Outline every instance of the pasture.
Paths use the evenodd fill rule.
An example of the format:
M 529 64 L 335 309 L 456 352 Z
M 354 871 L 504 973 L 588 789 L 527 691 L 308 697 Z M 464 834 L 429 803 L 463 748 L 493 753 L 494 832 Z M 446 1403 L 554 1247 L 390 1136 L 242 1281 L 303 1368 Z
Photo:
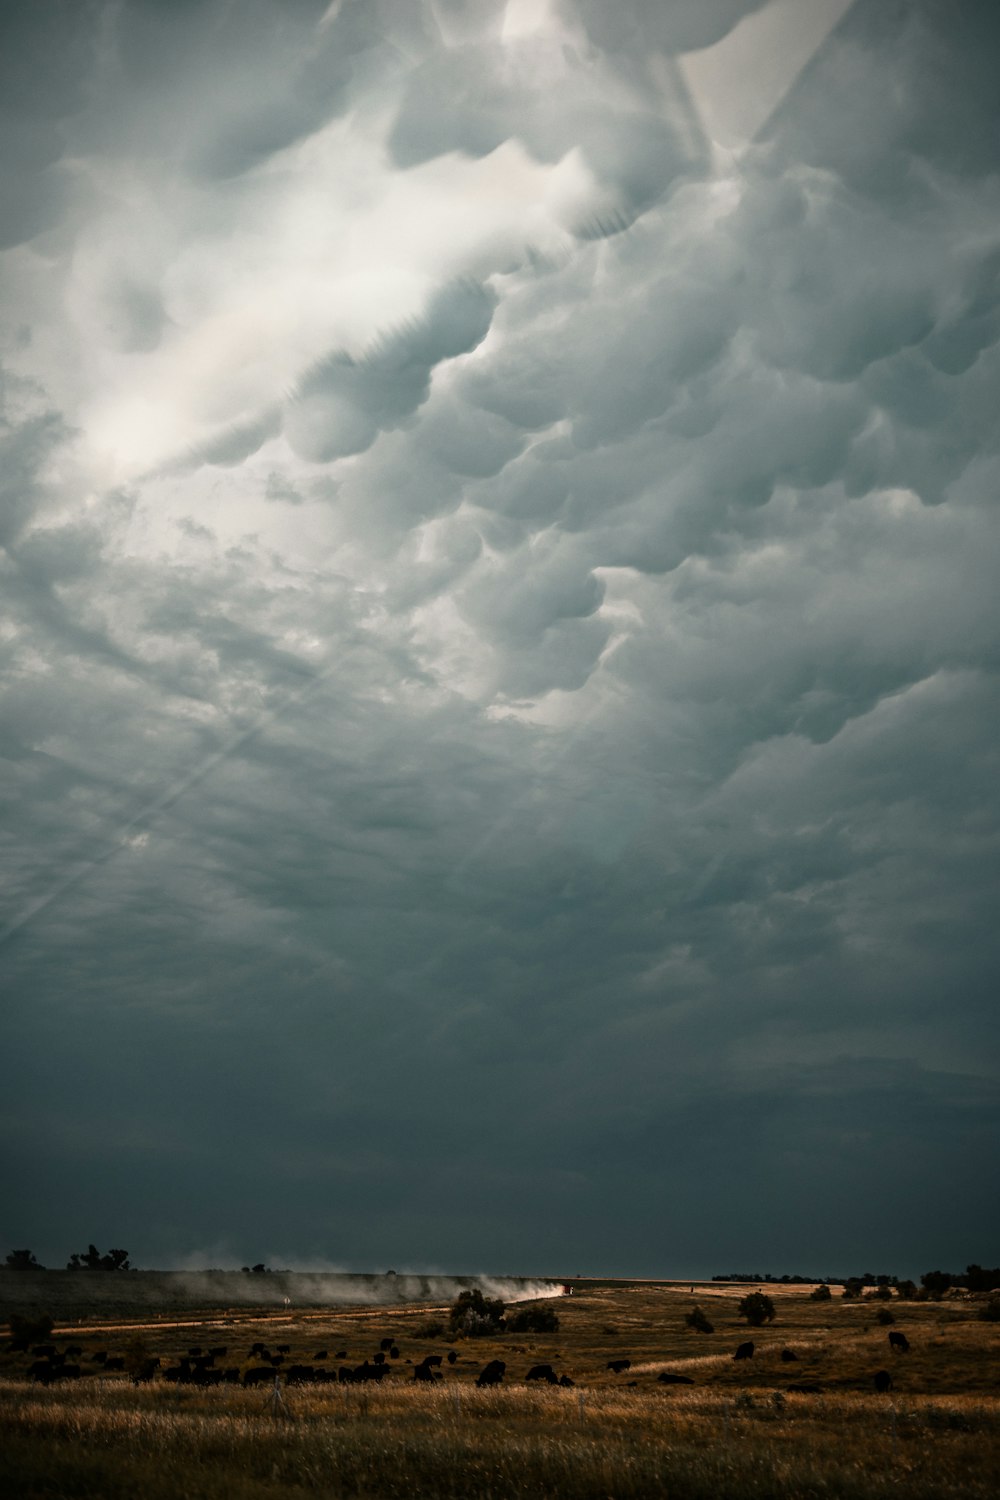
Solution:
M 743 1286 L 578 1282 L 573 1296 L 554 1299 L 559 1332 L 454 1339 L 433 1330 L 448 1321 L 445 1304 L 275 1309 L 223 1307 L 59 1324 L 47 1343 L 74 1349 L 79 1379 L 31 1380 L 32 1350 L 0 1354 L 0 1485 L 17 1497 L 268 1500 L 272 1497 L 579 1497 L 583 1500 L 677 1497 L 993 1497 L 1000 1468 L 1000 1325 L 979 1320 L 977 1298 L 889 1305 L 910 1352 L 893 1352 L 875 1300 L 811 1302 L 807 1287 L 766 1287 L 776 1306 L 775 1322 L 753 1330 L 735 1312 Z M 193 1350 L 226 1349 L 211 1367 L 231 1373 L 215 1385 L 164 1379 Z M 133 1350 L 161 1362 L 149 1382 L 138 1385 L 106 1363 Z M 337 1370 L 372 1362 L 379 1352 L 390 1373 L 378 1383 L 337 1380 Z M 528 1370 L 541 1363 L 574 1381 L 572 1387 L 524 1382 Z M 332 1378 L 299 1385 L 284 1378 L 293 1363 L 327 1371 Z M 502 1384 L 480 1389 L 476 1377 L 492 1359 L 507 1365 Z M 683 1319 L 697 1302 L 714 1325 L 712 1334 L 690 1330 Z M 439 1379 L 413 1380 L 426 1355 L 440 1356 Z M 734 1362 L 734 1349 L 750 1338 L 754 1357 Z M 878 1393 L 873 1376 L 887 1369 L 892 1389 Z M 687 1377 L 691 1384 L 663 1384 L 663 1373 Z M 262 1384 L 243 1384 L 253 1369 L 261 1370 Z

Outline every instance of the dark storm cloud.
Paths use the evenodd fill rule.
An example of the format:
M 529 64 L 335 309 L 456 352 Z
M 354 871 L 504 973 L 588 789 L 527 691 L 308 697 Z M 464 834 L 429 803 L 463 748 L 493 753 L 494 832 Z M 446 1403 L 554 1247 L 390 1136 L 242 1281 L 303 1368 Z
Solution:
M 148 1264 L 209 1243 L 259 1255 L 262 1214 L 288 1247 L 362 1265 L 436 1263 L 466 1270 L 712 1272 L 752 1262 L 822 1274 L 982 1259 L 994 1211 L 981 1192 L 997 1098 L 987 1056 L 996 989 L 997 531 L 1000 242 L 989 150 L 998 117 L 980 56 L 992 44 L 982 8 L 855 4 L 754 144 L 713 160 L 677 59 L 751 26 L 764 4 L 555 6 L 558 27 L 507 35 L 501 4 L 368 5 L 124 6 L 89 28 L 58 12 L 81 88 L 42 82 L 30 187 L 77 150 L 73 206 L 10 219 L 14 238 L 47 237 L 7 253 L 2 764 L 7 1138 L 30 1127 L 11 1203 L 11 1237 L 52 1260 L 103 1232 Z

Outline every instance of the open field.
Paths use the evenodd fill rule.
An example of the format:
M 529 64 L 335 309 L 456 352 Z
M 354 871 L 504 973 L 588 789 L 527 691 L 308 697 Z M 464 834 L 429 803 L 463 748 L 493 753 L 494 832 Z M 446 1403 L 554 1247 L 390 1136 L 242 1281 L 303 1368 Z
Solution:
M 65 1325 L 48 1342 L 77 1349 L 82 1378 L 43 1386 L 28 1379 L 31 1351 L 0 1355 L 0 1485 L 20 1497 L 121 1497 L 262 1500 L 280 1496 L 459 1496 L 676 1497 L 993 1497 L 1000 1464 L 1000 1326 L 978 1320 L 976 1299 L 890 1305 L 911 1352 L 893 1353 L 874 1301 L 810 1302 L 807 1288 L 766 1287 L 778 1310 L 774 1324 L 751 1331 L 735 1312 L 743 1287 L 686 1285 L 581 1283 L 573 1296 L 554 1299 L 559 1332 L 455 1340 L 430 1333 L 448 1314 L 441 1304 L 294 1309 L 198 1308 L 154 1320 L 136 1308 L 131 1319 Z M 289 1346 L 284 1360 L 335 1369 L 371 1360 L 384 1338 L 396 1341 L 390 1376 L 380 1384 L 280 1385 L 276 1396 L 270 1370 L 261 1388 L 228 1383 L 207 1387 L 165 1381 L 162 1372 L 193 1347 L 226 1347 L 217 1364 L 244 1373 L 263 1364 L 250 1345 Z M 136 1336 L 162 1364 L 151 1382 L 135 1387 L 124 1372 L 101 1373 L 94 1352 L 122 1353 Z M 529 1367 L 546 1362 L 575 1381 L 572 1389 L 523 1383 Z M 412 1370 L 428 1353 L 442 1355 L 441 1381 L 415 1383 Z M 478 1390 L 475 1377 L 492 1358 L 506 1361 L 504 1384 Z M 710 1335 L 689 1331 L 682 1318 L 697 1300 L 716 1327 Z M 878 1395 L 871 1377 L 881 1368 L 892 1372 L 893 1390 Z M 732 1352 L 747 1337 L 756 1343 L 753 1358 L 735 1363 Z M 693 1385 L 663 1385 L 662 1372 L 686 1375 Z M 628 1358 L 630 1369 L 614 1375 L 607 1361 Z M 789 1390 L 795 1384 L 819 1387 L 803 1395 Z

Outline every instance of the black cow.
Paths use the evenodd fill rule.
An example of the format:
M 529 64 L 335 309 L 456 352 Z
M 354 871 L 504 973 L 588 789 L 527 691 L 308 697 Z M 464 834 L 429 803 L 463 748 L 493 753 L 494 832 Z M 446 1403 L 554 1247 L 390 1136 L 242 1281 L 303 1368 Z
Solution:
M 878 1393 L 886 1393 L 893 1387 L 893 1381 L 891 1373 L 883 1369 L 876 1372 L 873 1378 L 875 1388 Z
M 313 1358 L 317 1361 L 325 1361 L 328 1357 L 328 1352 L 325 1348 L 316 1352 Z
M 359 1366 L 355 1367 L 352 1373 L 354 1381 L 362 1383 L 371 1381 L 380 1382 L 385 1375 L 389 1373 L 388 1367 L 383 1364 L 370 1363 L 367 1359 Z
M 623 1373 L 631 1368 L 631 1361 L 627 1358 L 608 1361 L 606 1368 L 611 1371 L 617 1374 Z
M 438 1354 L 429 1354 L 424 1357 L 423 1363 L 429 1366 L 438 1367 L 442 1366 L 442 1356 Z
M 272 1385 L 276 1379 L 274 1369 L 269 1366 L 260 1366 L 247 1369 L 243 1375 L 243 1387 L 250 1387 L 265 1384 Z
M 105 1362 L 104 1367 L 106 1371 L 124 1371 L 124 1356 L 111 1356 Z
M 455 1350 L 450 1350 L 447 1355 L 447 1360 L 450 1365 L 454 1365 L 454 1364 L 458 1358 L 457 1354 Z
M 658 1382 L 668 1385 L 686 1385 L 695 1383 L 692 1378 L 684 1375 L 664 1371 L 659 1374 L 658 1378 Z
M 194 1346 L 189 1348 L 188 1352 L 188 1356 L 192 1358 L 197 1358 L 201 1356 L 203 1352 L 201 1346 Z
M 506 1369 L 506 1363 L 501 1360 L 492 1360 L 486 1365 L 477 1378 L 476 1385 L 480 1388 L 497 1385 L 502 1382 Z
M 558 1384 L 558 1378 L 550 1363 L 534 1365 L 526 1375 L 525 1380 L 529 1382 L 539 1380 L 543 1380 L 550 1384 Z
M 68 1346 L 65 1352 L 65 1356 L 71 1359 L 79 1359 L 82 1353 L 82 1347 L 73 1345 L 75 1346 Z
M 348 1356 L 347 1351 L 339 1351 L 334 1355 L 334 1359 L 339 1360 L 345 1360 Z
M 228 1353 L 228 1347 L 214 1347 L 208 1351 L 210 1359 L 224 1359 Z
M 412 1380 L 419 1382 L 426 1382 L 430 1383 L 443 1378 L 440 1372 L 433 1368 L 424 1361 L 414 1367 Z
M 560 1376 L 558 1383 L 560 1387 L 567 1388 L 572 1388 L 576 1385 L 572 1378 L 565 1374 Z
M 292 1347 L 288 1344 L 276 1345 L 276 1352 L 283 1355 L 290 1353 Z
M 784 1348 L 781 1352 L 780 1357 L 783 1362 L 793 1362 L 798 1360 L 797 1354 L 792 1350 L 788 1348 Z
M 905 1334 L 897 1330 L 891 1330 L 888 1335 L 888 1340 L 891 1347 L 894 1351 L 903 1352 L 910 1352 L 910 1344 Z
M 390 1336 L 382 1339 L 379 1346 L 381 1351 L 386 1352 L 390 1350 L 393 1344 L 393 1340 Z
M 388 1350 L 390 1359 L 398 1359 L 400 1356 L 400 1349 L 393 1343 Z
M 315 1379 L 315 1370 L 313 1366 L 293 1364 L 289 1366 L 286 1372 L 286 1383 L 290 1385 L 310 1383 Z
M 753 1341 L 745 1341 L 739 1345 L 733 1357 L 736 1361 L 753 1358 L 755 1346 Z
M 41 1359 L 51 1359 L 56 1353 L 56 1348 L 52 1345 L 36 1346 L 31 1352 L 34 1358 Z
M 373 1355 L 373 1363 L 380 1366 L 385 1364 L 386 1358 L 386 1353 L 382 1350 L 380 1350 Z
M 104 1350 L 98 1350 L 91 1357 L 92 1362 L 101 1364 L 105 1363 L 108 1357 L 108 1352 Z

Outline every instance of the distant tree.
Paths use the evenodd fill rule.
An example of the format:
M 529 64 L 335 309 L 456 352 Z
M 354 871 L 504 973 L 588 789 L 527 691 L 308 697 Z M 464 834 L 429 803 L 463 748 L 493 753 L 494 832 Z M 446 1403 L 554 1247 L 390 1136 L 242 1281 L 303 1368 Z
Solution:
M 832 1294 L 829 1285 L 823 1283 L 815 1287 L 815 1288 L 809 1295 L 810 1300 L 819 1301 L 826 1301 L 831 1300 Z
M 486 1298 L 479 1287 L 462 1291 L 450 1310 L 450 1325 L 453 1333 L 461 1332 L 471 1336 L 485 1336 L 499 1332 L 505 1327 L 504 1319 L 505 1305 L 501 1299 Z
M 554 1309 L 548 1306 L 530 1305 L 520 1307 L 514 1312 L 507 1315 L 505 1322 L 508 1331 L 518 1333 L 546 1333 L 557 1332 L 560 1326 L 558 1317 Z
M 130 1269 L 129 1255 L 125 1249 L 112 1249 L 102 1256 L 95 1245 L 90 1244 L 86 1252 L 73 1254 L 67 1265 L 67 1270 L 79 1270 L 126 1271 Z
M 254 1265 L 250 1268 L 252 1274 L 269 1274 L 269 1268 L 262 1262 Z
M 897 1282 L 897 1293 L 900 1298 L 904 1300 L 912 1300 L 917 1291 L 916 1283 L 908 1279 Z
M 974 1292 L 991 1291 L 1000 1288 L 1000 1268 L 984 1268 L 976 1264 L 972 1264 L 967 1267 L 964 1280 L 969 1289 Z
M 29 1249 L 13 1250 L 6 1256 L 6 1267 L 11 1270 L 20 1271 L 45 1269 Z
M 882 1306 L 877 1311 L 875 1317 L 878 1324 L 882 1326 L 886 1326 L 895 1323 L 895 1317 L 892 1311 L 888 1307 Z
M 685 1325 L 693 1330 L 708 1334 L 714 1332 L 714 1327 L 698 1304 L 685 1316 L 684 1321 Z
M 751 1326 L 760 1327 L 765 1323 L 773 1321 L 775 1317 L 775 1311 L 772 1299 L 764 1293 L 758 1292 L 753 1292 L 742 1298 L 738 1305 L 739 1315 L 745 1318 Z
M 923 1274 L 920 1279 L 923 1286 L 929 1295 L 934 1299 L 938 1299 L 952 1286 L 954 1278 L 951 1274 L 937 1269 Z
M 860 1295 L 863 1284 L 862 1278 L 852 1277 L 845 1282 L 842 1294 L 843 1298 L 848 1299 L 853 1299 Z

